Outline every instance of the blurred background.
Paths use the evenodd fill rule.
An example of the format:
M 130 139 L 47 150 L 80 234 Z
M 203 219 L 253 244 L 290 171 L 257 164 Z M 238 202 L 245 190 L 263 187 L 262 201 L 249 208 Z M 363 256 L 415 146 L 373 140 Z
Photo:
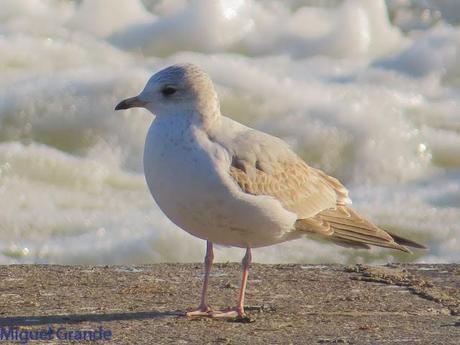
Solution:
M 118 101 L 139 92 L 153 71 L 176 62 L 194 62 L 210 73 L 220 95 L 223 113 L 251 126 L 285 139 L 309 164 L 339 178 L 349 188 L 355 208 L 381 226 L 429 245 L 431 250 L 410 255 L 387 250 L 356 251 L 304 239 L 254 251 L 255 261 L 268 263 L 295 262 L 386 262 L 391 261 L 460 262 L 460 0 L 297 0 L 285 1 L 259 0 L 144 0 L 0 0 L 0 263 L 62 263 L 123 264 L 161 262 L 202 261 L 205 244 L 176 227 L 160 212 L 147 190 L 142 171 L 143 140 L 154 116 L 142 109 L 114 113 L 113 108 Z M 240 249 L 222 248 L 215 255 L 219 261 L 240 260 L 243 253 Z

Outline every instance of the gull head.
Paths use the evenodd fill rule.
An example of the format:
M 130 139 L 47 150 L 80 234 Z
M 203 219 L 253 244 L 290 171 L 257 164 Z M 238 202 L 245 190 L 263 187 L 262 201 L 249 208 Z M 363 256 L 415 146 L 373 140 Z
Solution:
M 147 109 L 157 116 L 170 116 L 174 115 L 185 116 L 211 117 L 219 113 L 219 105 L 218 98 L 211 80 L 207 74 L 202 69 L 195 65 L 191 64 L 177 64 L 168 67 L 154 74 L 149 80 L 140 94 L 134 97 L 128 98 L 120 102 L 115 108 L 115 110 L 121 110 L 136 107 L 142 107 Z

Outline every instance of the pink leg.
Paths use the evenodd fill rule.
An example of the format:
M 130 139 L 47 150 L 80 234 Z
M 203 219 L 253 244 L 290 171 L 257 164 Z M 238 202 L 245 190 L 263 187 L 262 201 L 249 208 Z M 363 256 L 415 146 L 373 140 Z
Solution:
M 186 316 L 192 317 L 195 316 L 210 316 L 211 309 L 207 303 L 207 299 L 206 296 L 209 278 L 210 273 L 214 257 L 213 250 L 213 245 L 211 241 L 207 241 L 206 254 L 204 262 L 205 264 L 205 272 L 202 290 L 201 295 L 201 299 L 199 307 L 195 310 L 190 311 L 186 313 Z
M 218 318 L 228 318 L 243 317 L 245 316 L 244 307 L 244 303 L 245 293 L 248 275 L 250 265 L 252 261 L 252 257 L 251 248 L 248 247 L 245 255 L 242 261 L 242 266 L 243 270 L 239 296 L 238 303 L 237 307 L 229 310 L 213 312 L 211 316 Z
M 252 261 L 252 257 L 251 248 L 247 248 L 246 254 L 245 255 L 242 261 L 243 271 L 239 297 L 238 303 L 237 310 L 239 316 L 244 316 L 244 303 L 245 293 L 248 275 L 249 271 L 249 267 Z

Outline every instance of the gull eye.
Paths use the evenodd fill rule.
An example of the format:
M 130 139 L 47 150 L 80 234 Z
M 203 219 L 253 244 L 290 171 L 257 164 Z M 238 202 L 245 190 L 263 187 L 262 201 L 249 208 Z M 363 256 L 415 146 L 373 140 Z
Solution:
M 168 86 L 164 87 L 161 91 L 163 95 L 167 97 L 168 96 L 172 95 L 173 94 L 177 91 L 176 88 L 175 88 L 171 86 Z

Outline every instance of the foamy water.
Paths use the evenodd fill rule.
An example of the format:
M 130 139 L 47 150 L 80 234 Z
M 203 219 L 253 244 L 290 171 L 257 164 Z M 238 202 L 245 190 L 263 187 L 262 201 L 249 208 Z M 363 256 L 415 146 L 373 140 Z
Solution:
M 145 135 L 153 118 L 145 109 L 114 113 L 113 107 L 119 100 L 137 94 L 154 71 L 176 62 L 194 62 L 208 71 L 216 84 L 224 113 L 244 123 L 282 137 L 309 163 L 339 178 L 349 188 L 355 208 L 388 229 L 428 244 L 431 250 L 410 256 L 387 250 L 355 251 L 304 239 L 255 251 L 256 262 L 382 262 L 394 260 L 413 260 L 421 262 L 458 262 L 460 258 L 460 55 L 460 1 L 349 0 L 343 1 L 293 0 L 289 1 L 211 0 L 193 1 L 177 0 L 157 1 L 113 0 L 64 1 L 52 0 L 0 0 L 0 250 L 0 263 L 31 262 L 60 263 L 129 263 L 201 261 L 205 244 L 177 228 L 162 214 L 149 195 L 142 173 L 142 153 Z M 240 260 L 242 253 L 239 249 L 223 248 L 217 252 L 217 260 Z

